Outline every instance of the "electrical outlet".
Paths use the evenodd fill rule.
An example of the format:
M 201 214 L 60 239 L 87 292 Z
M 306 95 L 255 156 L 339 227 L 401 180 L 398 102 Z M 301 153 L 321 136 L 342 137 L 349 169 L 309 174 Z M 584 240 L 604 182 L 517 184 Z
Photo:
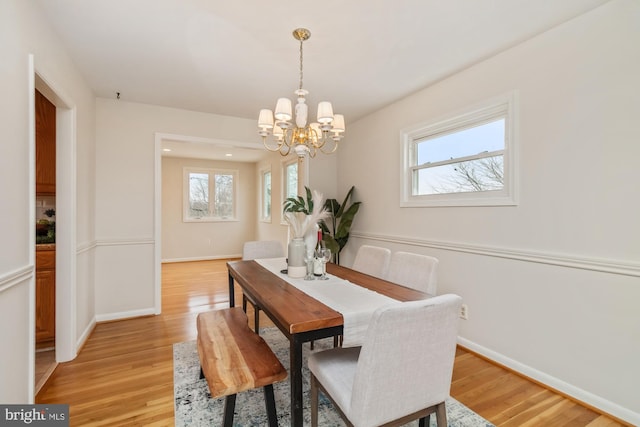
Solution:
M 468 320 L 468 307 L 466 304 L 462 304 L 461 306 L 460 313 L 460 318 L 464 320 Z

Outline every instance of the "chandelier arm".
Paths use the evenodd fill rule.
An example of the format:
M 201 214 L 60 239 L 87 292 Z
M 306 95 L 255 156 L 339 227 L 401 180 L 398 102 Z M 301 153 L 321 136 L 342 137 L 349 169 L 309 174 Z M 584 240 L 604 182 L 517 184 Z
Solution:
M 267 143 L 267 137 L 265 136 L 262 137 L 264 147 L 268 150 L 273 152 L 280 151 L 281 148 L 283 144 L 282 142 L 279 142 L 277 147 L 270 147 Z
M 286 157 L 291 151 L 291 146 L 287 144 L 284 144 L 280 147 L 285 147 L 286 145 L 287 149 L 287 150 L 283 152 L 282 149 L 282 148 L 279 150 L 279 154 L 284 157 Z
M 330 154 L 334 153 L 337 149 L 338 147 L 339 141 L 333 140 L 334 144 L 333 149 L 330 151 L 326 151 L 323 149 L 324 145 L 323 143 L 323 147 L 320 147 L 320 151 L 324 154 Z

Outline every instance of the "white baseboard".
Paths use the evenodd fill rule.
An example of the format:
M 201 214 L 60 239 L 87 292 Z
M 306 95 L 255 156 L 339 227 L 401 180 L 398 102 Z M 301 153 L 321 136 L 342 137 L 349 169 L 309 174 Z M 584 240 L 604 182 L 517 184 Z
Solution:
M 96 324 L 96 318 L 94 318 L 85 328 L 83 332 L 76 342 L 75 349 L 75 353 L 70 360 L 75 359 L 80 350 L 89 338 Z
M 632 411 L 615 403 L 563 381 L 529 366 L 519 362 L 462 337 L 458 337 L 458 343 L 462 346 L 518 373 L 534 380 L 552 389 L 565 394 L 577 400 L 634 425 L 640 425 L 640 414 Z
M 95 321 L 99 323 L 100 322 L 119 320 L 138 317 L 152 315 L 156 314 L 155 308 L 145 308 L 147 309 L 142 309 L 123 312 L 116 313 L 112 313 L 96 315 Z
M 230 255 L 220 255 L 214 256 L 198 257 L 182 258 L 162 259 L 161 262 L 164 263 L 171 263 L 186 262 L 201 261 L 214 260 L 223 259 L 236 258 L 240 258 L 243 256 L 240 254 L 232 254 Z

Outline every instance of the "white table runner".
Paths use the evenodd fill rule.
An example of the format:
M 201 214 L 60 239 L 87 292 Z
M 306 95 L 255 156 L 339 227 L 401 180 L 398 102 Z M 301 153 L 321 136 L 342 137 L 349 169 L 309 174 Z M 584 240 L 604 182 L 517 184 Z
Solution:
M 361 346 L 373 312 L 379 307 L 393 303 L 398 303 L 399 301 L 371 290 L 367 289 L 335 276 L 328 274 L 329 280 L 319 280 L 307 281 L 301 278 L 299 279 L 291 278 L 287 275 L 279 272 L 287 267 L 285 258 L 255 259 L 255 261 L 263 267 L 293 286 L 338 312 L 342 314 L 344 320 L 343 333 L 343 347 Z

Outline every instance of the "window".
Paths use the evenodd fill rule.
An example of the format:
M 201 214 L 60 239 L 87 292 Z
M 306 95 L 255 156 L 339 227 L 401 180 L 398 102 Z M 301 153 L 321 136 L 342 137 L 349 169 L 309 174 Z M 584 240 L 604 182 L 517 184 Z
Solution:
M 196 168 L 184 168 L 183 222 L 222 221 L 235 220 L 235 212 L 236 190 L 238 171 L 234 170 L 223 170 Z
M 283 178 L 282 180 L 283 186 L 281 206 L 287 198 L 294 197 L 298 197 L 298 184 L 299 180 L 298 167 L 298 160 L 296 156 L 295 158 L 282 162 L 282 174 Z M 281 217 L 281 223 L 286 225 L 286 223 L 283 217 Z
M 272 196 L 271 177 L 272 177 L 270 169 L 266 169 L 261 171 L 261 220 L 267 222 L 271 222 L 271 212 Z
M 402 131 L 403 167 L 401 207 L 437 206 L 476 206 L 515 205 L 515 117 L 515 95 L 511 95 L 492 101 L 461 114 L 445 118 L 436 122 L 423 124 Z
M 285 186 L 284 193 L 285 199 L 292 197 L 296 197 L 298 194 L 298 167 L 297 158 L 292 161 L 288 162 L 284 164 L 284 179 L 283 181 Z

